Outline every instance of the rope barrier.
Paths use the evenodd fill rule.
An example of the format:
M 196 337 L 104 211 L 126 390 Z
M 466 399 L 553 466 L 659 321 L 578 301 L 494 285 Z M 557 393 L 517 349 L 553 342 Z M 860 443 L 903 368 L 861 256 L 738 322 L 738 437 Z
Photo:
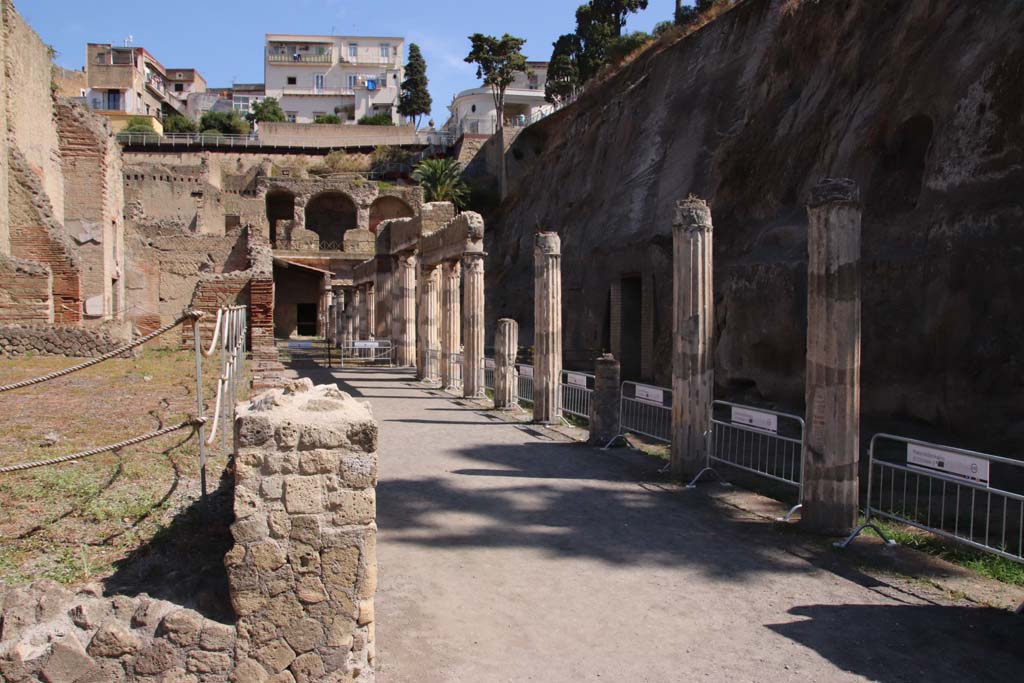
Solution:
M 188 310 L 181 315 L 178 319 L 161 327 L 147 335 L 119 348 L 77 365 L 34 378 L 17 382 L 12 384 L 0 386 L 0 393 L 37 384 L 61 377 L 86 368 L 114 357 L 143 344 L 177 326 L 187 319 L 198 319 L 204 314 L 200 311 Z
M 206 423 L 206 418 L 198 418 L 192 417 L 180 423 L 154 432 L 132 438 L 121 442 L 51 459 L 0 467 L 0 474 L 14 472 L 71 461 L 131 446 L 190 426 L 195 427 Z

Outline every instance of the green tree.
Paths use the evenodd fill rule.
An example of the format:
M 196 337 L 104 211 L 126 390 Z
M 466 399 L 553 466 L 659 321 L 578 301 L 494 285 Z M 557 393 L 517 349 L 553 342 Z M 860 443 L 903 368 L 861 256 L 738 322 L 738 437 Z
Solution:
M 641 31 L 627 34 L 615 39 L 609 44 L 607 52 L 609 63 L 614 64 L 620 64 L 629 54 L 642 47 L 651 39 L 651 35 Z
M 689 6 L 683 5 L 680 0 L 676 0 L 674 20 L 677 25 L 684 26 L 694 23 L 700 15 L 716 4 L 716 0 L 693 0 L 693 4 Z
M 562 104 L 570 100 L 577 94 L 580 85 L 576 57 L 578 50 L 578 42 L 575 34 L 563 34 L 553 44 L 553 51 L 550 59 L 545 86 L 545 99 L 554 104 Z
M 164 133 L 170 134 L 177 133 L 194 133 L 198 132 L 199 128 L 198 124 L 191 119 L 179 114 L 175 114 L 164 118 L 163 123 Z
M 432 106 L 432 99 L 428 90 L 428 81 L 426 73 L 426 63 L 417 44 L 413 43 L 409 45 L 409 56 L 405 71 L 406 77 L 401 86 L 401 93 L 398 108 L 398 114 L 409 117 L 415 117 L 416 127 L 419 127 L 420 118 L 425 114 L 429 114 Z
M 214 129 L 225 135 L 247 135 L 250 129 L 249 123 L 239 115 L 237 111 L 227 112 L 218 112 L 208 111 L 202 115 L 199 124 L 200 129 L 205 133 L 207 130 Z
M 129 118 L 125 128 L 120 132 L 135 133 L 156 133 L 149 118 L 144 116 L 133 116 Z
M 505 34 L 501 38 L 475 33 L 469 37 L 472 49 L 464 61 L 477 65 L 477 77 L 483 80 L 484 84 L 490 87 L 496 110 L 496 132 L 502 144 L 504 140 L 503 129 L 504 105 L 505 92 L 512 83 L 518 73 L 531 73 L 521 49 L 525 43 L 524 39 Z M 499 193 L 504 197 L 507 191 L 505 158 L 503 153 L 499 165 Z
M 286 121 L 286 116 L 277 99 L 273 97 L 267 97 L 263 100 L 255 103 L 251 106 L 251 111 L 246 115 L 246 119 L 251 123 L 258 122 L 282 122 Z
M 462 171 L 458 162 L 453 159 L 425 159 L 418 164 L 413 171 L 413 177 L 423 188 L 425 201 L 429 202 L 440 201 L 449 201 L 460 209 L 464 206 L 469 194 L 469 189 L 462 178 Z
M 647 8 L 649 0 L 592 0 L 576 9 L 576 26 L 577 48 L 576 60 L 580 84 L 585 83 L 596 75 L 602 67 L 609 63 L 613 46 L 616 54 L 621 53 L 622 47 L 628 43 L 622 43 L 622 32 L 628 15 Z
M 332 114 L 326 114 L 322 115 L 319 115 L 314 118 L 314 123 L 319 124 L 338 124 L 343 123 L 341 119 L 338 115 Z

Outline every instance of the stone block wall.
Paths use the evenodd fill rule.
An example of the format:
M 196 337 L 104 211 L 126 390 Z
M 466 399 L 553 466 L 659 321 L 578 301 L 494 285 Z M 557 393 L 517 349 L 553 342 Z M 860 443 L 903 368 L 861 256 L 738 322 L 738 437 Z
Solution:
M 233 606 L 237 614 L 239 670 L 244 668 L 254 680 L 290 672 L 296 681 L 371 680 L 374 657 L 374 596 L 376 588 L 375 486 L 377 479 L 377 426 L 368 407 L 332 386 L 314 387 L 307 378 L 261 395 L 238 414 L 236 430 L 234 546 L 226 557 Z
M 48 324 L 36 325 L 0 325 L 0 356 L 17 356 L 31 353 L 39 355 L 55 355 L 73 357 L 96 357 L 122 346 L 125 342 L 100 329 L 71 326 L 52 326 Z
M 50 270 L 47 266 L 29 261 L 20 260 L 0 255 L 0 324 L 45 324 L 53 321 L 52 278 Z

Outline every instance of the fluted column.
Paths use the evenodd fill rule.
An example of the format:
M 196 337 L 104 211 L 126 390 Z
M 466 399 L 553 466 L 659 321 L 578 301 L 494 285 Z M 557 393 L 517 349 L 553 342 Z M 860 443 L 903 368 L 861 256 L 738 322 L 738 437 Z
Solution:
M 534 321 L 535 333 L 534 392 L 534 421 L 547 424 L 559 423 L 561 415 L 560 401 L 562 362 L 562 313 L 560 237 L 555 232 L 542 232 L 535 235 L 534 257 L 535 261 Z
M 372 283 L 363 285 L 363 305 L 360 332 L 360 336 L 364 339 L 370 339 L 374 337 L 375 329 L 375 304 L 374 287 Z
M 712 222 L 710 210 L 704 200 L 691 198 L 677 202 L 673 225 L 674 265 L 672 364 L 673 373 L 672 436 L 670 467 L 673 477 L 680 479 L 695 475 L 705 465 L 708 445 L 707 435 L 713 397 L 713 364 L 711 351 L 713 342 L 712 235 Z
M 397 335 L 397 345 L 396 364 L 402 367 L 414 366 L 416 362 L 416 272 L 417 257 L 415 252 L 409 251 L 400 255 L 398 260 L 400 273 L 400 280 L 398 293 L 396 298 L 398 305 L 396 325 Z
M 833 535 L 846 535 L 857 522 L 860 407 L 861 324 L 860 250 L 861 212 L 858 187 L 851 179 L 824 179 L 813 189 L 808 207 L 808 293 L 807 360 L 805 385 L 806 419 L 802 524 L 813 531 Z
M 422 326 L 424 361 L 423 380 L 430 382 L 437 382 L 440 376 L 439 360 L 441 348 L 440 344 L 441 264 L 423 264 L 421 268 L 421 281 L 423 289 L 420 301 L 422 309 Z
M 400 256 L 392 256 L 392 268 L 390 282 L 391 297 L 390 314 L 391 325 L 389 329 L 393 353 L 393 362 L 397 365 L 402 365 L 399 361 L 399 347 L 403 332 L 402 314 L 403 306 L 403 269 Z
M 461 320 L 460 291 L 461 269 L 459 261 L 449 261 L 444 264 L 442 270 L 441 335 L 441 357 L 440 366 L 442 386 L 447 389 L 454 389 L 452 370 L 451 355 L 459 353 L 461 342 Z
M 518 406 L 517 395 L 517 381 L 516 361 L 518 345 L 518 323 L 512 319 L 504 318 L 498 320 L 495 338 L 495 347 L 494 408 L 499 409 L 510 409 Z
M 333 341 L 336 346 L 340 346 L 343 342 L 344 322 L 344 312 L 346 297 L 344 289 L 340 289 L 335 292 L 334 313 L 335 324 Z
M 352 323 L 352 327 L 353 339 L 362 339 L 361 335 L 363 326 L 363 317 L 364 313 L 363 309 L 364 303 L 364 299 L 361 287 L 357 286 L 353 288 Z
M 427 312 L 426 298 L 427 290 L 426 280 L 429 272 L 421 263 L 417 269 L 416 308 L 416 378 L 422 381 L 427 378 L 427 365 L 426 361 L 427 351 L 426 316 Z
M 463 322 L 464 336 L 463 383 L 464 396 L 474 398 L 484 396 L 483 376 L 484 350 L 484 262 L 485 254 L 481 252 L 466 252 L 463 257 L 462 265 L 464 281 L 463 288 Z
M 392 271 L 392 257 L 385 255 L 376 257 L 377 265 L 374 290 L 375 300 L 374 336 L 378 339 L 387 339 L 391 337 L 391 293 Z

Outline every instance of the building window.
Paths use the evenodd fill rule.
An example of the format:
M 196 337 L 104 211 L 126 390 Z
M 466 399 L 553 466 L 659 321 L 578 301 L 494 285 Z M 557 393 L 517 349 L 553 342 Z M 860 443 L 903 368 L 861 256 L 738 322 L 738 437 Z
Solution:
M 297 119 L 297 112 L 292 111 L 290 112 L 286 112 L 286 118 L 287 122 L 295 123 Z
M 392 47 L 388 44 L 380 44 L 380 57 L 383 59 L 389 59 L 391 55 L 390 48 Z
M 175 92 L 183 92 L 184 88 L 183 84 L 179 83 L 175 83 L 174 88 Z
M 358 45 L 355 43 L 348 43 L 348 54 L 350 59 L 356 59 L 358 56 Z
M 471 106 L 471 112 L 474 113 L 476 112 L 477 108 L 475 104 Z
M 232 97 L 233 110 L 241 112 L 248 112 L 250 108 L 250 98 L 247 96 L 239 96 L 237 95 Z
M 349 74 L 347 78 L 348 78 L 348 89 L 356 89 L 358 82 L 358 76 L 354 74 Z
M 287 85 L 296 85 L 297 83 L 297 77 L 292 76 L 288 76 L 290 77 L 287 77 Z

